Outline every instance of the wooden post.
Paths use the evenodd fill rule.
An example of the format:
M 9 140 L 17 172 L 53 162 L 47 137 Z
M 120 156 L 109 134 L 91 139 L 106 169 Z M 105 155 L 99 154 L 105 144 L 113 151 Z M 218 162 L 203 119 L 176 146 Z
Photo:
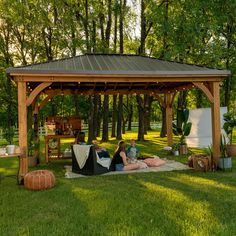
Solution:
M 220 120 L 220 83 L 218 82 L 212 82 L 210 88 L 213 98 L 213 102 L 211 106 L 212 125 L 212 141 L 213 159 L 213 167 L 216 168 L 218 163 L 218 160 L 220 156 L 220 137 L 221 133 Z
M 172 124 L 173 117 L 172 110 L 172 102 L 173 94 L 171 93 L 167 93 L 166 95 L 165 93 L 165 98 L 166 114 L 166 120 L 167 136 L 167 142 L 170 147 L 173 143 L 173 139 Z
M 40 141 L 39 136 L 39 132 L 38 115 L 39 109 L 38 104 L 38 100 L 39 96 L 37 96 L 34 104 L 34 141 L 36 145 L 36 147 L 34 151 L 34 158 L 35 156 L 37 160 L 37 164 L 39 164 L 40 161 L 39 156 L 39 147 Z
M 20 81 L 18 81 L 18 115 L 19 135 L 19 144 L 21 151 L 20 165 L 19 170 L 19 174 L 18 178 L 20 182 L 22 182 L 25 175 L 28 171 L 27 144 L 27 115 L 26 96 L 26 82 Z

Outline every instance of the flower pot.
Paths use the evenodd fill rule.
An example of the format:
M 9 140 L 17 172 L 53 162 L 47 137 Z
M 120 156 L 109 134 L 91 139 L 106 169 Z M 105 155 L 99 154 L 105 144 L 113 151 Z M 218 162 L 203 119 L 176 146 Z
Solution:
M 236 145 L 234 144 L 229 144 L 227 145 L 226 146 L 228 155 L 231 157 L 236 156 Z
M 176 150 L 174 152 L 173 150 L 173 154 L 176 156 L 179 156 L 179 152 L 180 151 Z
M 232 158 L 230 157 L 226 157 L 228 158 L 220 158 L 218 164 L 219 168 L 224 170 L 225 169 L 232 169 Z
M 15 152 L 15 145 L 7 145 L 6 148 L 7 153 L 10 155 L 14 154 Z
M 179 150 L 181 155 L 186 155 L 188 152 L 187 144 L 181 144 L 180 146 L 180 150 Z

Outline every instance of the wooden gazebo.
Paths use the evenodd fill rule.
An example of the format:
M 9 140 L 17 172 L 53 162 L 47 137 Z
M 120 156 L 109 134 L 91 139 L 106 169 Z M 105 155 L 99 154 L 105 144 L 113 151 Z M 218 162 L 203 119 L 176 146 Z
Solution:
M 19 144 L 22 151 L 22 156 L 20 164 L 20 176 L 22 179 L 28 171 L 27 146 L 27 107 L 33 105 L 35 114 L 54 96 L 64 94 L 64 95 L 75 94 L 89 95 L 96 94 L 149 94 L 155 96 L 166 109 L 167 140 L 170 146 L 172 143 L 172 105 L 176 92 L 196 88 L 203 91 L 211 103 L 212 113 L 212 134 L 213 158 L 216 163 L 220 155 L 220 82 L 230 75 L 229 71 L 210 68 L 167 61 L 160 60 L 148 57 L 132 55 L 119 55 L 89 54 L 65 59 L 7 69 L 7 74 L 17 83 L 18 89 Z M 38 100 L 41 93 L 45 95 L 43 100 L 39 105 Z

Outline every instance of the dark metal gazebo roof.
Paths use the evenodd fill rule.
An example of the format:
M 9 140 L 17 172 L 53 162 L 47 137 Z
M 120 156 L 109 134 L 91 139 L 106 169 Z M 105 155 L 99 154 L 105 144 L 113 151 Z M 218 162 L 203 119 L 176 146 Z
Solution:
M 176 62 L 160 60 L 159 59 L 142 56 L 132 55 L 106 54 L 87 54 L 79 56 L 47 62 L 12 68 L 7 69 L 7 74 L 16 80 L 25 80 L 28 84 L 28 89 L 34 89 L 42 82 L 52 82 L 50 89 L 55 90 L 70 90 L 69 93 L 78 94 L 102 94 L 127 93 L 158 93 L 175 92 L 196 87 L 193 83 L 198 83 L 214 81 L 220 81 L 231 73 L 226 70 L 214 69 L 206 67 L 194 65 L 184 64 Z M 42 91 L 50 94 L 49 87 Z
M 133 55 L 103 54 L 87 54 L 85 55 L 77 56 L 69 58 L 63 59 L 42 63 L 23 66 L 12 68 L 7 69 L 7 74 L 15 74 L 19 73 L 28 74 L 75 74 L 108 75 L 130 75 L 167 76 L 192 76 L 196 77 L 196 75 L 201 76 L 207 75 L 210 76 L 225 76 L 229 75 L 229 71 L 209 68 L 201 66 L 192 65 L 179 63 L 170 61 L 159 60 L 159 59 L 142 56 Z

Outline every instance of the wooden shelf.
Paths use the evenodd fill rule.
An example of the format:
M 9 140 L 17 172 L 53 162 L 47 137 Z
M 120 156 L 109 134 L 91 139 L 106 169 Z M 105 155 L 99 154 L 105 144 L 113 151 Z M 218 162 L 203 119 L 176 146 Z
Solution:
M 64 139 L 74 139 L 75 141 L 75 137 L 72 135 L 46 135 L 45 138 L 45 160 L 47 164 L 49 160 L 53 160 L 68 159 L 72 157 L 63 157 L 61 150 L 61 140 Z

